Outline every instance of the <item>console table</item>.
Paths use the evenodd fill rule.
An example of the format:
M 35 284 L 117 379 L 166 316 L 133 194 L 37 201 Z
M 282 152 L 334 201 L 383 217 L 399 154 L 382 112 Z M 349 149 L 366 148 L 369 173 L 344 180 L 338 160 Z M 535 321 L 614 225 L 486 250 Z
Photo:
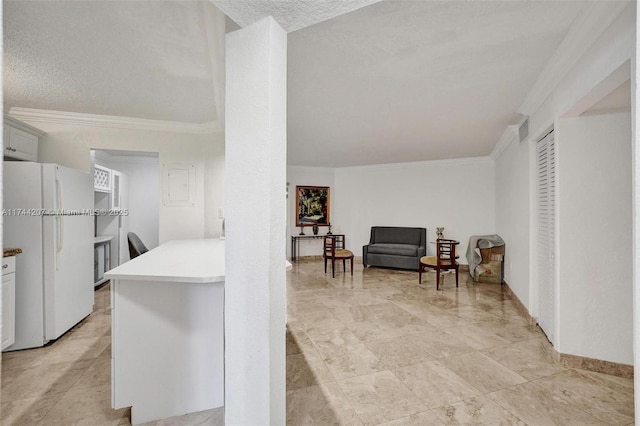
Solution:
M 291 262 L 298 262 L 298 255 L 299 241 L 306 239 L 322 239 L 327 235 L 325 234 L 321 235 L 291 235 Z M 328 234 L 331 235 L 343 235 L 341 234 Z

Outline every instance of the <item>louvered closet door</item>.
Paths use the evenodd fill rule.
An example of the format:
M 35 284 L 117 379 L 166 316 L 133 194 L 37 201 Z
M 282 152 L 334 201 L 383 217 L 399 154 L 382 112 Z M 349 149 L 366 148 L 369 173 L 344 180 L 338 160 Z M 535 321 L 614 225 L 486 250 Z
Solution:
M 553 131 L 537 143 L 537 217 L 538 221 L 537 238 L 537 256 L 539 299 L 539 312 L 538 323 L 552 344 L 555 340 L 555 268 L 554 264 L 555 254 L 555 157 L 554 136 Z

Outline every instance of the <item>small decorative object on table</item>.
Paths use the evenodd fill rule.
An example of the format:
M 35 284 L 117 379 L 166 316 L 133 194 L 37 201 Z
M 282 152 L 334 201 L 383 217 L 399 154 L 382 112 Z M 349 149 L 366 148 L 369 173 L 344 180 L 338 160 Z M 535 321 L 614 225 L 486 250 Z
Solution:
M 444 227 L 437 227 L 436 229 L 437 239 L 444 239 L 444 233 L 443 235 Z
M 318 234 L 319 228 L 318 224 L 316 223 L 314 223 L 312 227 L 313 234 L 316 235 Z
M 331 229 L 332 227 L 331 223 L 328 223 L 328 230 L 327 235 L 332 235 Z
M 300 231 L 299 235 L 305 235 L 304 230 L 304 224 L 301 223 L 300 226 Z

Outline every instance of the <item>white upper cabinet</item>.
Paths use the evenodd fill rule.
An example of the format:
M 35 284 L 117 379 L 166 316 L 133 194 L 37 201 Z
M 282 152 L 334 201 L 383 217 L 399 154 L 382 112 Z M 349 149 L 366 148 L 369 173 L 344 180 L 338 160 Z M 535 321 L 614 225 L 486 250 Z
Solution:
M 96 164 L 94 167 L 94 191 L 107 193 L 111 191 L 111 179 L 112 181 L 111 173 L 112 171 L 110 169 Z
M 115 170 L 111 170 L 112 181 L 111 184 L 111 199 L 110 208 L 113 210 L 121 210 L 121 203 L 122 197 L 121 195 L 123 174 Z
M 45 134 L 41 131 L 9 116 L 4 115 L 3 147 L 4 157 L 11 159 L 30 161 L 37 161 L 38 157 L 38 153 L 39 137 Z

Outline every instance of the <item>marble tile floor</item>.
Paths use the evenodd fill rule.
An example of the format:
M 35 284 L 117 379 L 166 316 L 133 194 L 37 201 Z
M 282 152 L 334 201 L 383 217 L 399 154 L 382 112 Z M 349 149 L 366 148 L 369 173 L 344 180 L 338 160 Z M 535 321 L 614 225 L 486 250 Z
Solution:
M 563 367 L 550 359 L 547 339 L 538 327 L 529 327 L 499 284 L 475 284 L 467 274 L 460 274 L 460 287 L 456 289 L 453 275 L 445 275 L 445 283 L 439 292 L 435 291 L 435 274 L 430 272 L 419 286 L 417 272 L 355 267 L 353 276 L 341 272 L 334 278 L 324 274 L 322 260 L 301 260 L 288 272 L 287 379 L 287 425 L 294 425 L 564 425 L 634 425 L 633 380 Z
M 130 425 L 130 409 L 111 410 L 111 370 L 110 366 L 111 348 L 110 286 L 106 284 L 95 292 L 94 312 L 56 341 L 42 348 L 2 353 L 2 385 L 0 395 L 0 425 L 29 426 L 33 425 L 56 426 L 85 425 L 89 426 Z M 198 425 L 217 426 L 223 424 L 223 409 L 218 409 L 144 424 L 147 426 L 177 426 Z
M 634 422 L 632 380 L 562 367 L 549 358 L 546 339 L 538 329 L 529 327 L 498 285 L 474 284 L 465 274 L 461 275 L 460 288 L 456 290 L 452 276 L 446 276 L 444 287 L 436 293 L 433 274 L 427 275 L 422 285 L 417 285 L 417 272 L 355 267 L 353 276 L 339 272 L 334 279 L 324 274 L 321 260 L 303 260 L 287 273 L 288 299 L 287 366 L 287 425 L 526 425 L 628 425 Z M 110 405 L 110 330 L 109 285 L 95 292 L 95 311 L 84 321 L 54 343 L 43 348 L 7 353 L 2 355 L 1 425 L 130 425 L 129 409 L 111 410 Z M 223 425 L 222 409 L 150 423 L 145 426 Z

